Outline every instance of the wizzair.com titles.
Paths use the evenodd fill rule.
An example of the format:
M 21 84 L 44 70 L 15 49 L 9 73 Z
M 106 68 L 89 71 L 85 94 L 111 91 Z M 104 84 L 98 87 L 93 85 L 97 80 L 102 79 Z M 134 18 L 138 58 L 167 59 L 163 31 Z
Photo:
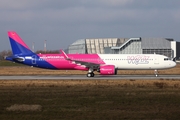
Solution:
M 64 59 L 64 57 L 62 56 L 40 56 L 39 59 Z M 33 57 L 35 56 L 26 56 L 25 59 L 33 59 L 37 56 Z
M 40 59 L 64 59 L 64 57 L 62 56 L 40 56 Z

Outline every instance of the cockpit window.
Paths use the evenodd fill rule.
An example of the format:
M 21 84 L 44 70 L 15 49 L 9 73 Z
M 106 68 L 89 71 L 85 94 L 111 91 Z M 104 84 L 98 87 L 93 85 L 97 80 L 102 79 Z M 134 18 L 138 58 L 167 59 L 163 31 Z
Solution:
M 165 61 L 171 60 L 168 58 L 164 58 L 164 62 Z

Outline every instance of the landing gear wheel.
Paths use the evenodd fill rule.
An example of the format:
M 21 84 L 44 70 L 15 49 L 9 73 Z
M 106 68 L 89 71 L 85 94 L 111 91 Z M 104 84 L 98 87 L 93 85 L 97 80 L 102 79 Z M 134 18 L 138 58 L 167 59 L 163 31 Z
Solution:
M 91 77 L 94 77 L 94 73 L 91 73 Z
M 94 73 L 87 73 L 87 77 L 94 77 Z
M 155 77 L 158 77 L 158 71 L 156 70 L 154 70 Z
M 91 77 L 91 74 L 89 73 L 87 73 L 87 77 Z

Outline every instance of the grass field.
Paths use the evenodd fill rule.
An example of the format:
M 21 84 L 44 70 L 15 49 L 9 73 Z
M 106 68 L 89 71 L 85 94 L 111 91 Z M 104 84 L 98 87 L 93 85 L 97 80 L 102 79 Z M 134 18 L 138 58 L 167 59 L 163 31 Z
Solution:
M 20 120 L 35 120 L 44 119 L 42 120 L 51 119 L 72 119 L 76 120 L 101 119 L 118 119 L 116 120 L 123 119 L 171 119 L 175 120 L 180 118 L 180 82 L 173 80 L 153 80 L 149 81 L 145 80 L 122 80 L 120 81 L 114 80 L 50 80 L 42 81 L 44 80 L 23 80 L 21 81 L 5 80 L 0 82 L 0 120 L 11 120 L 15 119 Z
M 170 119 L 176 120 L 180 119 L 180 80 L 97 80 L 93 79 L 91 80 L 0 80 L 0 120 L 41 120 L 39 119 L 48 120 L 57 120 L 61 119 L 68 120 L 66 119 L 78 120 L 82 120 L 101 119 L 105 120 L 114 119 L 120 120 L 121 119 Z M 49 70 L 20 66 L 11 66 L 7 67 L 1 66 L 0 69 L 0 75 L 45 75 L 82 74 L 86 75 L 86 72 L 82 71 Z M 129 75 L 134 74 L 155 74 L 152 70 L 145 71 L 137 70 L 125 70 L 127 71 L 120 70 L 117 74 L 125 74 Z M 178 64 L 176 68 L 165 70 L 160 70 L 158 74 L 180 74 L 180 65 Z
M 79 74 L 86 75 L 87 73 L 87 71 L 70 70 L 51 70 L 38 68 L 26 66 L 0 66 L 0 75 L 66 75 L 64 74 L 68 75 Z M 154 75 L 154 70 L 118 70 L 118 74 L 127 75 Z M 180 64 L 177 64 L 177 66 L 175 68 L 163 70 L 159 70 L 158 72 L 160 75 L 167 74 L 165 75 L 171 74 L 172 76 L 172 74 L 176 75 L 180 74 Z M 96 72 L 95 72 L 95 74 L 100 74 Z
M 5 60 L 0 60 L 0 66 L 24 66 L 24 65 L 12 62 Z

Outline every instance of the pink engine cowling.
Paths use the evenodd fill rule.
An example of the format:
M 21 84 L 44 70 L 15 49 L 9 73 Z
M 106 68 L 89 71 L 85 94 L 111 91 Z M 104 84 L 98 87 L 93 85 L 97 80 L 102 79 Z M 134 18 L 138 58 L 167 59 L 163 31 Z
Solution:
M 107 65 L 103 66 L 100 66 L 100 71 L 99 71 L 101 75 L 113 75 L 117 74 L 117 70 L 116 70 L 114 65 Z

